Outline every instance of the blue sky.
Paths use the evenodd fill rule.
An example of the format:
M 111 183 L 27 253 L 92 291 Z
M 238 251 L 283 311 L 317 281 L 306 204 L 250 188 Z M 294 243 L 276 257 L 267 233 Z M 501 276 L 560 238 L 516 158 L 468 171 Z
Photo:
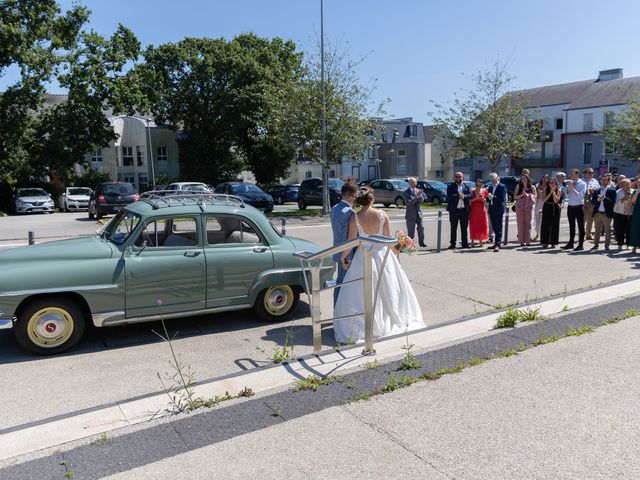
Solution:
M 532 2 L 517 0 L 411 0 L 325 0 L 325 35 L 328 40 L 348 42 L 353 57 L 368 55 L 358 68 L 363 83 L 376 79 L 377 97 L 392 99 L 386 108 L 388 116 L 401 117 L 411 116 L 418 121 L 428 121 L 429 99 L 446 103 L 458 89 L 471 87 L 468 75 L 489 66 L 497 56 L 512 58 L 511 72 L 516 78 L 516 87 L 523 88 L 595 78 L 598 70 L 619 67 L 623 68 L 625 77 L 640 75 L 640 59 L 638 52 L 637 24 L 640 17 L 640 2 L 632 0 L 610 0 L 606 2 L 590 0 L 539 0 Z M 319 28 L 319 0 L 173 0 L 81 0 L 92 10 L 91 27 L 106 35 L 112 33 L 119 21 L 132 29 L 144 45 L 177 41 L 186 36 L 230 37 L 249 31 L 268 37 L 278 36 L 294 40 L 303 49 L 312 48 Z M 72 4 L 70 0 L 59 1 L 64 9 Z M 6 86 L 10 74 L 0 81 L 0 88 Z

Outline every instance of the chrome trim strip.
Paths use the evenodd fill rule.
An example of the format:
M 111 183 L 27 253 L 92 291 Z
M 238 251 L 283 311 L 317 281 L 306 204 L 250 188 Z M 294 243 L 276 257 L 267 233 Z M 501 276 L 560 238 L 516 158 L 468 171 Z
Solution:
M 13 328 L 13 320 L 11 319 L 0 319 L 0 330 L 5 329 L 9 329 Z
M 40 289 L 24 290 L 20 291 L 4 292 L 0 293 L 0 297 L 8 297 L 26 295 L 46 293 L 56 293 L 74 291 L 87 291 L 120 288 L 120 285 L 116 284 L 110 284 L 106 285 L 78 286 L 63 287 Z
M 247 309 L 253 306 L 250 304 L 239 304 L 239 305 L 216 307 L 206 309 L 194 310 L 179 312 L 127 318 L 113 318 L 125 313 L 123 312 L 110 312 L 93 315 L 95 326 L 100 327 L 114 326 L 119 325 L 141 323 L 160 320 L 202 315 L 221 312 Z

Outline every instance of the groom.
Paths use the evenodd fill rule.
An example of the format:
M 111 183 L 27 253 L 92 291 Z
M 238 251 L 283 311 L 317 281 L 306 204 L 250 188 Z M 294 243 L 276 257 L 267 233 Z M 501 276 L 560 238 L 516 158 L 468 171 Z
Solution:
M 330 218 L 333 234 L 333 246 L 348 240 L 349 221 L 354 213 L 353 206 L 355 201 L 356 189 L 353 185 L 346 183 L 342 186 L 341 193 L 342 200 L 332 208 Z M 341 284 L 346 273 L 340 260 L 342 252 L 334 254 L 333 259 L 337 264 L 337 276 L 336 283 Z M 340 288 L 334 288 L 334 307 L 337 300 Z

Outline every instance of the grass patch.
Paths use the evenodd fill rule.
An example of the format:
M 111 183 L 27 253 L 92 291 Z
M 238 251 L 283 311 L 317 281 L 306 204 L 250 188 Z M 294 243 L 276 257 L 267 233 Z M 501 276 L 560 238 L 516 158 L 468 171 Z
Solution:
M 568 312 L 570 309 L 568 305 L 566 303 L 561 310 L 563 312 Z
M 91 445 L 100 446 L 107 445 L 112 443 L 112 439 L 109 437 L 104 433 L 90 442 Z
M 377 359 L 372 361 L 364 363 L 364 365 L 365 369 L 369 370 L 373 370 L 378 368 L 382 366 L 382 363 L 378 360 Z
M 249 387 L 245 387 L 238 393 L 238 397 L 251 397 L 255 395 L 255 394 L 252 389 L 248 388 Z
M 366 401 L 370 400 L 372 395 L 369 393 L 360 393 L 355 395 L 348 400 L 348 403 L 353 403 L 361 401 Z
M 517 323 L 524 322 L 540 321 L 545 319 L 540 313 L 540 307 L 537 308 L 513 309 L 507 310 L 497 318 L 494 328 L 514 328 Z
M 536 346 L 542 345 L 554 342 L 555 342 L 559 340 L 561 338 L 554 334 L 554 335 L 547 337 L 542 337 L 534 341 L 533 345 Z
M 507 349 L 509 350 L 504 350 L 496 353 L 492 356 L 495 358 L 504 358 L 514 356 L 518 354 L 518 352 L 514 349 Z
M 323 385 L 328 385 L 333 383 L 337 381 L 342 381 L 342 377 L 334 376 L 327 376 L 322 378 L 312 375 L 304 379 L 296 381 L 296 390 L 308 390 L 317 391 L 318 388 Z
M 277 212 L 273 211 L 264 214 L 269 218 L 297 218 L 318 217 L 322 216 L 322 209 L 314 209 L 298 210 L 300 209 L 292 211 Z
M 487 360 L 486 359 L 478 357 L 476 357 L 468 361 L 470 362 L 466 365 L 470 366 L 470 367 L 479 365 L 483 363 Z
M 587 333 L 591 333 L 595 331 L 595 327 L 591 326 L 580 326 L 582 327 L 571 328 L 566 331 L 565 336 L 580 336 Z
M 622 313 L 622 314 L 612 317 L 604 322 L 603 325 L 608 325 L 617 323 L 625 319 L 640 315 L 640 310 L 633 308 L 631 308 Z
M 396 378 L 395 374 L 391 373 L 388 378 L 388 379 L 387 383 L 383 389 L 383 392 L 391 392 L 396 390 L 401 387 L 397 377 Z
M 420 379 L 428 381 L 434 381 L 440 378 L 439 374 L 435 372 L 426 371 L 419 377 Z
M 463 363 L 465 362 L 459 361 L 455 367 L 439 369 L 436 373 L 436 375 L 440 376 L 452 374 L 456 374 L 462 372 L 466 365 Z

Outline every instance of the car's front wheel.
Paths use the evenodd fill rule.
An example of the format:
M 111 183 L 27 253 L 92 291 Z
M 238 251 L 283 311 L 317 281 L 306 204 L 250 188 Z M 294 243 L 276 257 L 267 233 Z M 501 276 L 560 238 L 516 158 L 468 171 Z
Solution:
M 403 198 L 399 196 L 397 198 L 396 196 L 395 203 L 394 201 L 396 207 L 399 208 L 404 207 L 405 203 Z
M 85 328 L 85 319 L 81 309 L 72 301 L 66 298 L 58 299 L 51 297 L 35 299 L 20 310 L 14 325 L 14 331 L 17 342 L 21 347 L 30 352 L 42 355 L 56 354 L 67 350 L 77 343 L 83 335 Z
M 307 207 L 303 199 L 299 199 L 298 202 L 298 206 L 299 210 L 305 210 Z
M 435 205 L 439 205 L 441 202 L 441 201 L 440 197 L 436 196 L 435 195 L 432 199 L 432 203 Z
M 254 308 L 257 314 L 263 319 L 269 321 L 283 321 L 290 317 L 295 310 L 299 302 L 300 295 L 299 288 L 287 285 L 273 286 L 263 290 L 259 295 Z

